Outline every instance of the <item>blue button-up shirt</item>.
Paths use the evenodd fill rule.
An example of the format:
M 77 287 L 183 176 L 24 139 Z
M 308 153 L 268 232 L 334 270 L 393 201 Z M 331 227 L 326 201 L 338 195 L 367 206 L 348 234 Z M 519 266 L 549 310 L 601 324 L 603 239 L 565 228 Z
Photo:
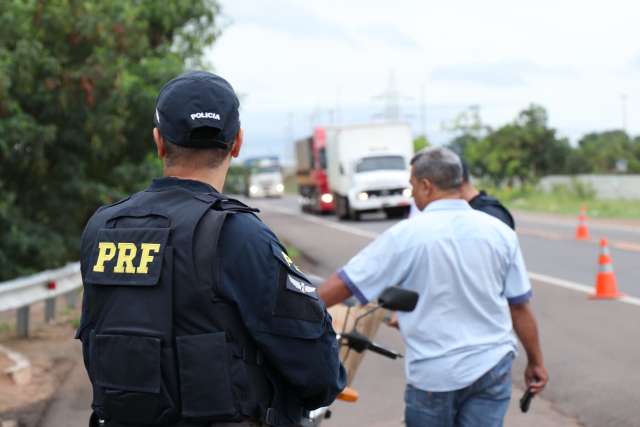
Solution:
M 452 391 L 468 386 L 494 366 L 509 352 L 516 352 L 516 342 L 512 326 L 509 305 L 528 301 L 531 296 L 531 288 L 516 234 L 498 219 L 473 209 L 462 199 L 445 199 L 430 203 L 421 214 L 397 224 L 381 235 L 352 259 L 338 273 L 362 304 L 374 299 L 388 286 L 396 285 L 416 291 L 421 295 L 414 312 L 398 314 L 400 328 L 406 344 L 406 373 L 408 383 L 420 389 L 431 391 Z

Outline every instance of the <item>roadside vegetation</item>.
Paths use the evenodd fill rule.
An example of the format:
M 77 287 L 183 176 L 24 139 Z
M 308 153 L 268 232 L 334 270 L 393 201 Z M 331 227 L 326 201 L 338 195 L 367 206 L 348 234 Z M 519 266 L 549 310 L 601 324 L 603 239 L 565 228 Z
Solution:
M 509 209 L 523 211 L 563 214 L 577 216 L 583 206 L 587 211 L 587 216 L 595 218 L 628 219 L 640 219 L 640 201 L 623 199 L 598 199 L 588 187 L 577 182 L 570 186 L 560 185 L 556 186 L 549 192 L 544 192 L 534 186 L 522 186 L 517 188 L 505 187 L 500 188 L 480 185 L 484 189 L 501 200 Z
M 79 237 L 88 218 L 98 206 L 118 200 L 128 193 L 142 189 L 161 169 L 155 157 L 151 135 L 154 101 L 163 83 L 189 68 L 209 68 L 201 60 L 204 49 L 214 43 L 220 34 L 219 5 L 216 0 L 193 0 L 186 2 L 164 2 L 153 0 L 83 0 L 21 1 L 2 1 L 0 17 L 0 219 L 0 281 L 58 266 L 78 258 Z
M 482 123 L 478 107 L 472 107 L 458 115 L 447 127 L 455 136 L 448 145 L 465 159 L 473 176 L 480 177 L 481 187 L 497 197 L 511 209 L 576 215 L 582 206 L 586 207 L 589 217 L 640 219 L 640 200 L 600 199 L 592 188 L 574 179 L 569 185 L 559 185 L 544 193 L 537 185 L 541 178 L 550 175 L 607 174 L 640 174 L 640 136 L 632 136 L 623 130 L 615 129 L 584 134 L 574 145 L 566 137 L 558 136 L 557 130 L 550 126 L 547 112 L 544 107 L 533 104 L 518 113 L 512 121 L 494 129 Z
M 563 174 L 569 175 L 584 174 L 640 173 L 640 136 L 633 137 L 623 130 L 612 130 L 601 132 L 590 132 L 581 137 L 574 146 L 567 138 L 558 135 L 557 130 L 551 127 L 546 109 L 541 106 L 533 104 L 519 112 L 512 121 L 497 128 L 493 128 L 482 123 L 478 109 L 471 109 L 460 114 L 447 128 L 456 135 L 447 145 L 466 159 L 472 175 L 492 182 L 495 187 L 509 186 L 508 187 L 533 185 L 543 176 Z

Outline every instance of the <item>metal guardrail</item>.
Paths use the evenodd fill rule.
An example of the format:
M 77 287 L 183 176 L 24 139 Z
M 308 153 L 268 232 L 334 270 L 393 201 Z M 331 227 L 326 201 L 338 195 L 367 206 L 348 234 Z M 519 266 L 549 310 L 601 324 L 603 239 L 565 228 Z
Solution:
M 29 337 L 30 305 L 45 301 L 45 321 L 48 322 L 54 319 L 56 307 L 56 297 L 67 294 L 67 305 L 73 308 L 76 304 L 77 290 L 82 284 L 79 261 L 58 269 L 48 270 L 29 276 L 22 277 L 0 283 L 0 312 L 12 310 L 17 310 L 17 321 L 16 328 L 18 337 Z M 320 284 L 324 278 L 311 274 L 306 275 L 314 285 Z
M 45 321 L 49 322 L 54 318 L 56 298 L 67 293 L 67 304 L 73 307 L 76 303 L 77 290 L 82 284 L 79 261 L 58 269 L 45 271 L 29 276 L 23 277 L 0 283 L 0 312 L 11 310 L 17 310 L 17 336 L 22 337 L 27 337 L 29 333 L 30 306 L 35 303 L 45 301 Z

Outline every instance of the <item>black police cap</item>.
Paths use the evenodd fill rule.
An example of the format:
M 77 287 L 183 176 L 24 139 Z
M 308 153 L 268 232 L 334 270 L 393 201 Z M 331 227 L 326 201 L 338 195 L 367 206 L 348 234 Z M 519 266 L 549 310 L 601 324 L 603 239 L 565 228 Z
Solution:
M 174 144 L 187 147 L 202 148 L 229 148 L 240 129 L 239 112 L 239 101 L 231 85 L 224 79 L 212 73 L 200 71 L 191 71 L 183 74 L 171 80 L 165 84 L 158 95 L 154 117 L 154 124 L 159 130 L 164 139 Z M 199 130 L 210 128 L 211 132 L 203 132 Z

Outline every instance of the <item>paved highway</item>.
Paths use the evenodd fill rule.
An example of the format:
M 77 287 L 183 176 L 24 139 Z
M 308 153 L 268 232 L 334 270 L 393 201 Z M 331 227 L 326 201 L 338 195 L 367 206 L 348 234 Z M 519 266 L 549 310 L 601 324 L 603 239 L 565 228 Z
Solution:
M 534 308 L 538 315 L 546 360 L 552 378 L 542 400 L 534 401 L 533 412 L 525 417 L 512 410 L 507 425 L 574 425 L 573 417 L 586 426 L 640 426 L 636 407 L 640 399 L 640 372 L 637 367 L 640 345 L 636 338 L 640 331 L 640 287 L 637 281 L 638 266 L 640 234 L 633 226 L 614 223 L 590 224 L 591 236 L 607 235 L 617 246 L 611 250 L 621 289 L 632 297 L 624 301 L 591 301 L 584 291 L 591 291 L 597 269 L 598 241 L 578 242 L 573 239 L 575 222 L 536 215 L 519 215 L 520 238 L 529 271 L 537 274 L 534 282 Z M 252 200 L 250 204 L 263 209 L 262 216 L 281 238 L 296 246 L 317 263 L 317 273 L 325 275 L 338 268 L 351 256 L 378 234 L 395 223 L 376 216 L 369 217 L 361 222 L 338 222 L 332 217 L 320 217 L 300 214 L 293 198 L 278 200 Z M 356 405 L 336 404 L 334 425 L 357 425 L 356 420 L 368 425 L 398 425 L 402 416 L 401 410 L 402 372 L 397 363 L 368 355 L 355 383 L 360 390 L 362 401 Z M 525 359 L 520 355 L 514 368 L 514 384 L 521 385 Z M 384 331 L 379 340 L 397 347 L 402 346 L 397 337 Z
M 637 281 L 640 233 L 632 224 L 589 223 L 593 238 L 606 234 L 615 245 L 612 251 L 615 267 L 622 290 L 632 297 L 625 301 L 589 301 L 585 292 L 591 290 L 597 269 L 598 242 L 577 242 L 572 238 L 575 225 L 571 220 L 537 215 L 518 215 L 517 219 L 523 251 L 529 270 L 538 274 L 534 283 L 534 308 L 538 316 L 547 365 L 551 376 L 551 381 L 542 398 L 536 398 L 528 415 L 522 415 L 516 410 L 515 401 L 520 395 L 521 389 L 514 391 L 514 400 L 507 419 L 506 426 L 527 427 L 540 426 L 551 427 L 583 425 L 597 427 L 640 426 L 637 406 L 640 401 L 640 373 L 637 364 L 640 354 L 640 344 L 637 338 L 640 334 L 640 285 Z M 302 250 L 313 262 L 313 273 L 326 276 L 341 266 L 375 236 L 395 223 L 378 216 L 367 217 L 361 222 L 340 222 L 329 216 L 320 217 L 300 214 L 294 198 L 278 200 L 251 200 L 250 204 L 262 209 L 261 217 L 280 237 Z M 402 362 L 389 360 L 370 353 L 365 359 L 353 385 L 360 391 L 361 400 L 356 404 L 335 403 L 333 418 L 326 423 L 327 427 L 367 425 L 377 427 L 402 425 L 402 393 L 404 382 Z M 82 365 L 78 365 L 44 418 L 42 427 L 85 427 L 87 418 L 90 390 Z M 385 345 L 401 350 L 403 346 L 398 332 L 382 327 L 377 340 Z M 518 356 L 514 370 L 514 385 L 521 388 L 524 357 Z
M 599 253 L 599 239 L 608 238 L 616 274 L 621 291 L 633 297 L 640 298 L 640 231 L 640 221 L 635 224 L 599 221 L 589 222 L 591 240 L 578 242 L 574 238 L 577 221 L 557 216 L 517 213 L 516 220 L 520 242 L 526 257 L 528 271 L 582 284 L 587 287 L 593 286 L 597 269 L 597 261 Z M 313 220 L 317 219 L 364 232 L 363 235 L 373 237 L 395 224 L 398 220 L 386 220 L 382 214 L 371 214 L 364 217 L 364 221 L 339 221 L 333 216 L 304 216 Z M 282 199 L 258 200 L 251 200 L 252 204 L 267 211 L 289 214 L 300 214 L 295 197 L 287 197 Z

